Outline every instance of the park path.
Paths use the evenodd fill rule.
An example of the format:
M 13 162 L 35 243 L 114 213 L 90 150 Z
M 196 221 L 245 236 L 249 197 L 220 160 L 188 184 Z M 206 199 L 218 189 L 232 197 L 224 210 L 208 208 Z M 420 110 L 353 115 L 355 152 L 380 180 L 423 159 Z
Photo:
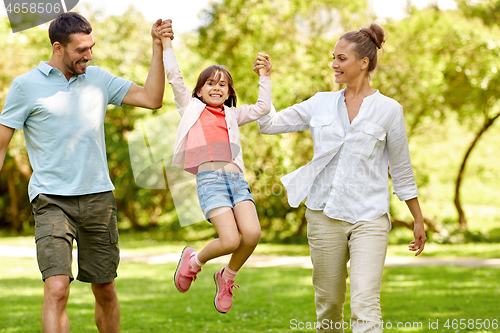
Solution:
M 415 257 L 409 253 L 408 257 L 387 257 L 385 263 L 386 267 L 428 266 L 451 266 L 474 267 L 483 267 L 500 268 L 500 258 L 489 259 L 475 258 L 445 258 Z M 253 267 L 293 267 L 312 268 L 312 264 L 309 256 L 290 256 L 264 255 L 256 254 L 251 256 L 245 265 Z M 121 250 L 121 262 L 136 262 L 152 264 L 178 263 L 180 253 L 170 253 L 150 255 L 137 254 L 131 251 Z M 8 246 L 0 245 L 0 257 L 25 257 L 36 258 L 36 248 L 26 247 Z M 214 264 L 225 264 L 228 260 L 228 256 L 224 256 L 210 261 Z

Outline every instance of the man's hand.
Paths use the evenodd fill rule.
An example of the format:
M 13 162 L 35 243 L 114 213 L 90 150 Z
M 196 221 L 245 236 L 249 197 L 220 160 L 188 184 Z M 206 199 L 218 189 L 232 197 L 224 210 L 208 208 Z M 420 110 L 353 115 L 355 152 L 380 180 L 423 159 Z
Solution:
M 258 53 L 257 57 L 254 63 L 253 70 L 260 76 L 269 76 L 271 75 L 272 65 L 270 58 L 267 54 L 263 53 Z
M 161 45 L 162 44 L 158 30 L 159 26 L 161 25 L 162 21 L 163 20 L 159 19 L 153 24 L 151 31 L 151 35 L 153 39 L 154 43 Z
M 162 21 L 163 20 L 159 19 L 153 24 L 151 34 L 155 43 L 161 45 L 162 43 L 162 39 L 165 38 L 170 38 L 170 40 L 174 40 L 174 34 L 172 28 L 172 22 L 170 19 Z
M 141 107 L 151 109 L 158 109 L 162 107 L 165 84 L 165 72 L 163 64 L 162 54 L 165 49 L 164 38 L 160 34 L 159 29 L 164 21 L 158 19 L 153 25 L 151 31 L 151 35 L 153 39 L 153 54 L 149 71 L 144 87 L 139 86 L 133 82 L 123 100 L 122 104 Z

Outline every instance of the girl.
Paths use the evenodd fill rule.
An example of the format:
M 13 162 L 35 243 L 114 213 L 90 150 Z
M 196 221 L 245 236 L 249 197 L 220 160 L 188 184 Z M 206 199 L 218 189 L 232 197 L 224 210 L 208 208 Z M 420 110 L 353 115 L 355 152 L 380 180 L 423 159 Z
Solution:
M 232 254 L 230 261 L 224 268 L 214 274 L 214 280 L 216 285 L 215 308 L 222 313 L 226 313 L 232 308 L 233 288 L 240 288 L 234 282 L 237 273 L 252 253 L 260 240 L 261 230 L 254 202 L 247 183 L 243 177 L 244 168 L 238 127 L 256 120 L 271 111 L 271 86 L 270 75 L 272 66 L 268 55 L 259 54 L 263 66 L 258 72 L 260 89 L 257 104 L 236 107 L 236 96 L 231 75 L 225 67 L 214 65 L 203 70 L 199 77 L 195 88 L 191 94 L 183 82 L 169 38 L 160 35 L 167 30 L 169 26 L 162 26 L 159 32 L 164 50 L 164 64 L 168 80 L 172 87 L 177 107 L 182 118 L 176 136 L 173 161 L 173 166 L 184 166 L 185 170 L 197 175 L 197 189 L 199 201 L 205 218 L 212 224 L 220 237 L 212 241 L 199 252 L 189 246 L 184 249 L 174 276 L 175 285 L 180 292 L 186 292 L 207 261 L 228 254 Z
M 411 242 L 410 249 L 418 255 L 423 251 L 426 238 L 410 158 L 402 107 L 394 100 L 371 88 L 369 78 L 377 63 L 377 52 L 385 41 L 384 31 L 376 24 L 372 24 L 369 28 L 348 32 L 339 39 L 334 48 L 332 68 L 335 72 L 335 83 L 346 85 L 345 89 L 335 92 L 322 92 L 305 101 L 278 112 L 273 111 L 258 121 L 261 133 L 276 134 L 310 129 L 313 140 L 314 154 L 312 162 L 281 179 L 286 188 L 290 205 L 296 208 L 306 196 L 306 212 L 308 239 L 313 267 L 313 279 L 318 327 L 318 332 L 343 332 L 343 308 L 346 292 L 347 263 L 350 259 L 351 313 L 354 333 L 365 332 L 381 332 L 380 289 L 390 227 L 389 208 L 388 168 L 391 175 L 394 189 L 400 200 L 405 201 L 415 221 L 414 232 L 415 240 Z M 264 68 L 264 60 L 256 60 L 254 70 Z

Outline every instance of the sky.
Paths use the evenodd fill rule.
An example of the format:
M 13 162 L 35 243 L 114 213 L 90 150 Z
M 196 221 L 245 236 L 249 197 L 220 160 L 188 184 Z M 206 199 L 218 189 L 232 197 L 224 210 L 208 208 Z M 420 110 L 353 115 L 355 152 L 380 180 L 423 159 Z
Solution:
M 159 18 L 165 19 L 170 18 L 173 22 L 174 30 L 177 34 L 196 29 L 200 24 L 199 13 L 208 7 L 210 2 L 219 0 L 80 0 L 74 11 L 82 11 L 83 4 L 88 4 L 94 9 L 102 9 L 105 15 L 119 15 L 125 12 L 127 8 L 131 5 L 142 12 L 146 20 L 152 22 Z M 369 0 L 374 11 L 379 18 L 389 18 L 400 19 L 404 17 L 404 10 L 408 0 Z M 436 2 L 441 9 L 451 9 L 456 8 L 455 0 L 411 0 L 414 5 L 420 8 L 422 8 Z M 0 5 L 0 16 L 6 16 L 6 11 L 4 6 Z

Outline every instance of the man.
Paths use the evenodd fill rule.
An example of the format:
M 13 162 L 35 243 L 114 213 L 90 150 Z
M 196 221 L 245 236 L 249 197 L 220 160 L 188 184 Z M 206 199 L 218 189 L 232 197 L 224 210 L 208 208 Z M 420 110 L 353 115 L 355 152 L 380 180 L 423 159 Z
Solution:
M 114 281 L 119 260 L 118 236 L 115 199 L 107 165 L 104 135 L 104 117 L 108 103 L 119 106 L 124 104 L 152 109 L 161 108 L 165 84 L 161 42 L 155 35 L 161 20 L 157 21 L 152 27 L 153 53 L 150 69 L 144 88 L 95 66 L 87 67 L 95 43 L 92 36 L 92 27 L 84 17 L 76 13 L 70 12 L 61 15 L 50 24 L 49 31 L 53 52 L 49 62 L 40 62 L 38 67 L 25 74 L 14 79 L 0 117 L 0 170 L 3 165 L 7 148 L 15 129 L 24 129 L 29 158 L 33 171 L 28 190 L 35 217 L 35 235 L 38 263 L 44 282 L 44 300 L 42 314 L 42 332 L 70 332 L 70 325 L 66 310 L 70 283 L 73 279 L 71 268 L 73 239 L 78 243 L 78 280 L 90 283 L 96 300 L 95 311 L 96 324 L 100 332 L 118 332 L 120 315 Z M 170 26 L 169 37 L 174 38 Z

